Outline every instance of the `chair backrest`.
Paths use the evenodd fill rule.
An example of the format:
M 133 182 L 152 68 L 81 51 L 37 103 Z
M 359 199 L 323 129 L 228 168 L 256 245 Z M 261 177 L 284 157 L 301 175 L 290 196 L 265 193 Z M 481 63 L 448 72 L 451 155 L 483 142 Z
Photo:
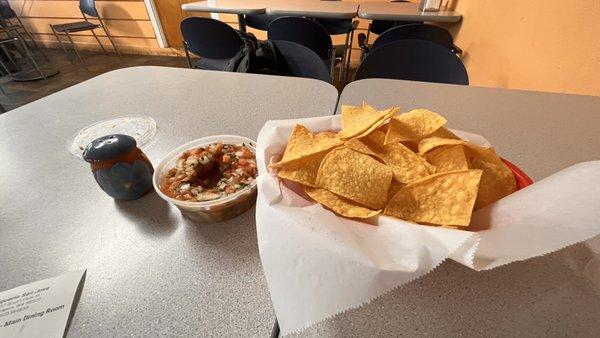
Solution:
M 212 59 L 227 59 L 236 55 L 240 50 L 244 44 L 243 40 L 233 28 L 221 21 L 209 18 L 197 17 L 190 17 L 183 20 L 180 25 L 181 32 L 186 46 L 189 51 L 199 56 Z
M 8 0 L 0 0 L 0 17 L 4 18 L 5 19 L 11 19 L 16 17 L 17 16 L 13 9 L 12 9 Z
M 99 17 L 98 11 L 96 10 L 95 5 L 95 1 L 93 0 L 79 0 L 79 7 L 82 13 L 89 16 L 95 17 Z
M 374 42 L 371 50 L 374 50 L 386 44 L 397 41 L 410 39 L 419 40 L 426 40 L 440 45 L 449 49 L 453 49 L 453 37 L 447 30 L 439 26 L 428 24 L 420 24 L 409 24 L 395 27 L 388 30 L 379 36 Z
M 254 28 L 263 31 L 267 31 L 270 23 L 281 16 L 262 14 L 249 14 L 245 16 L 245 20 L 246 26 Z
M 327 32 L 331 35 L 335 35 L 348 34 L 353 27 L 353 19 L 340 19 L 318 18 L 314 20 L 324 27 Z M 330 1 L 328 0 L 320 0 L 323 1 Z M 340 1 L 336 0 L 334 1 Z
M 309 48 L 319 56 L 323 60 L 329 59 L 333 47 L 331 37 L 321 25 L 312 20 L 300 17 L 282 17 L 272 21 L 268 28 L 268 38 L 271 40 L 282 40 L 295 42 Z
M 359 66 L 355 75 L 355 80 L 367 78 L 385 78 L 442 83 L 459 84 L 468 85 L 468 74 L 462 62 L 452 51 L 433 42 L 422 40 L 399 40 L 385 45 L 369 53 Z
M 311 78 L 321 80 L 327 82 L 331 82 L 331 78 L 327 67 L 316 53 L 304 46 L 295 42 L 279 40 L 272 40 L 273 43 L 279 55 L 279 59 L 283 61 L 284 65 L 281 65 L 289 71 L 289 75 L 294 77 Z
M 374 33 L 379 35 L 392 28 L 398 26 L 407 24 L 418 23 L 422 23 L 422 21 L 402 21 L 380 20 L 373 20 L 369 26 L 369 30 Z M 406 3 L 412 1 L 404 0 L 392 0 L 389 2 L 396 3 Z

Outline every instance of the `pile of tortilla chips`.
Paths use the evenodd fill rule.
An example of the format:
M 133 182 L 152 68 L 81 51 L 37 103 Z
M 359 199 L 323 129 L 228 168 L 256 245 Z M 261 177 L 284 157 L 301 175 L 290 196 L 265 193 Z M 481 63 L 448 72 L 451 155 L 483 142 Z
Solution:
M 342 106 L 342 129 L 337 133 L 330 132 L 312 133 L 302 125 L 295 126 L 281 160 L 270 167 L 275 168 L 279 178 L 300 183 L 308 196 L 339 215 L 354 218 L 370 218 L 380 213 L 423 224 L 456 227 L 468 227 L 473 210 L 485 206 L 515 191 L 517 187 L 513 173 L 496 154 L 493 148 L 485 148 L 460 139 L 445 127 L 446 119 L 434 112 L 424 109 L 418 109 L 399 114 L 399 109 L 395 108 L 379 111 L 364 103 L 362 107 Z

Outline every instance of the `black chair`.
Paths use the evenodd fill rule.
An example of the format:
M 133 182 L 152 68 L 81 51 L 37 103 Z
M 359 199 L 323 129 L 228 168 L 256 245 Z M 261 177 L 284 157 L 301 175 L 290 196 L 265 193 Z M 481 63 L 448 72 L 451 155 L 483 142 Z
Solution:
M 405 21 L 383 20 L 372 20 L 369 25 L 366 36 L 366 43 L 369 43 L 370 33 L 374 33 L 375 34 L 380 35 L 386 31 L 397 26 L 414 23 L 424 23 L 421 21 Z M 411 1 L 405 0 L 392 0 L 389 2 L 398 3 L 406 3 Z
M 400 40 L 380 47 L 374 50 L 362 61 L 355 75 L 355 80 L 367 78 L 384 78 L 443 83 L 468 85 L 468 74 L 461 60 L 448 49 L 433 42 L 422 40 Z
M 270 15 L 266 14 L 249 14 L 245 16 L 245 22 L 246 26 L 254 28 L 263 31 L 267 31 L 270 23 L 276 19 L 283 16 Z
M 197 17 L 190 17 L 183 20 L 180 25 L 181 32 L 184 40 L 184 49 L 189 67 L 210 70 L 223 70 L 227 64 L 241 49 L 244 45 L 243 40 L 233 28 L 221 21 L 209 18 Z M 200 57 L 200 60 L 192 64 L 190 57 L 190 52 Z
M 6 24 L 6 28 L 14 31 L 21 40 L 32 44 L 32 48 L 39 52 L 48 62 L 49 60 L 48 58 L 39 47 L 32 35 L 22 22 L 21 20 L 14 10 L 12 9 L 8 0 L 0 0 L 0 16 L 5 20 Z M 29 41 L 26 40 L 23 35 L 26 35 Z
M 336 57 L 342 57 L 342 62 L 345 66 L 344 70 L 340 72 L 340 78 L 341 80 L 348 71 L 351 59 L 352 47 L 354 35 L 354 31 L 358 28 L 359 22 L 352 19 L 340 19 L 318 18 L 313 19 L 323 26 L 330 35 L 345 35 L 345 43 L 342 45 L 336 45 Z M 342 1 L 340 0 L 320 0 L 323 1 Z
M 269 40 L 278 40 L 291 41 L 302 45 L 310 49 L 317 54 L 322 61 L 330 68 L 330 73 L 333 79 L 335 66 L 337 62 L 341 62 L 341 58 L 335 58 L 336 50 L 332 43 L 331 37 L 325 29 L 318 23 L 310 19 L 299 17 L 283 17 L 275 20 L 269 25 L 268 32 L 268 36 Z
M 382 46 L 396 41 L 410 39 L 425 40 L 436 43 L 451 50 L 454 53 L 458 54 L 463 53 L 461 49 L 454 45 L 452 35 L 445 29 L 439 26 L 427 24 L 409 24 L 395 27 L 381 34 L 375 41 L 372 46 L 368 46 L 366 43 L 365 35 L 361 33 L 358 37 L 359 45 L 362 50 L 364 57 L 370 52 Z
M 32 66 L 39 75 L 39 79 L 46 79 L 47 77 L 41 69 L 22 38 L 15 34 L 14 30 L 10 28 L 10 24 L 4 18 L 0 17 L 0 28 L 6 36 L 1 38 L 0 39 L 0 49 L 2 50 L 3 54 L 11 63 L 13 65 L 12 70 L 16 70 L 20 68 L 13 58 L 11 56 L 11 52 L 5 48 L 5 45 L 10 44 L 14 46 L 16 51 L 20 54 L 22 58 L 26 60 L 29 65 Z M 8 75 L 11 74 L 11 70 L 0 60 L 0 65 L 4 73 Z M 12 78 L 16 80 L 13 74 Z
M 327 82 L 331 82 L 331 77 L 327 66 L 323 63 L 318 55 L 310 49 L 300 44 L 291 41 L 273 40 L 273 43 L 278 54 L 278 59 L 283 61 L 282 68 L 287 69 L 287 75 L 295 77 L 309 78 L 321 80 Z
M 59 36 L 59 33 L 64 33 L 67 37 L 80 61 L 85 64 L 84 60 L 79 53 L 76 46 L 71 37 L 71 33 L 86 31 L 90 31 L 104 52 L 107 53 L 107 52 L 94 30 L 98 28 L 102 28 L 110 42 L 115 52 L 120 56 L 120 53 L 115 44 L 100 15 L 95 6 L 95 0 L 79 0 L 79 8 L 84 20 L 70 23 L 50 25 L 51 28 L 59 44 L 65 53 L 69 58 L 71 60 Z M 99 21 L 97 24 L 89 21 L 88 16 Z

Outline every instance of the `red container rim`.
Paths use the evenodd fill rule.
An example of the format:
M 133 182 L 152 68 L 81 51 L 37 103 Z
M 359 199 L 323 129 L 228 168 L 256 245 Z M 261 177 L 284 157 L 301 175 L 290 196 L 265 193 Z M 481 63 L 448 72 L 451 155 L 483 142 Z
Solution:
M 501 159 L 513 173 L 514 176 L 516 181 L 517 189 L 518 190 L 520 190 L 524 188 L 533 184 L 533 180 L 525 173 L 518 167 L 516 165 L 505 159 Z

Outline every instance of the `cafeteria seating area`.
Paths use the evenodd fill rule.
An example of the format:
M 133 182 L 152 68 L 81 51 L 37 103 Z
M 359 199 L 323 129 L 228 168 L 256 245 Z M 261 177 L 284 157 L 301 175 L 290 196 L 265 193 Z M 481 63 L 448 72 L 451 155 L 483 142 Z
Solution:
M 419 336 L 598 337 L 600 313 L 600 49 L 600 1 L 389 0 L 0 0 L 0 337 L 36 337 L 177 336 L 190 337 L 374 337 Z

